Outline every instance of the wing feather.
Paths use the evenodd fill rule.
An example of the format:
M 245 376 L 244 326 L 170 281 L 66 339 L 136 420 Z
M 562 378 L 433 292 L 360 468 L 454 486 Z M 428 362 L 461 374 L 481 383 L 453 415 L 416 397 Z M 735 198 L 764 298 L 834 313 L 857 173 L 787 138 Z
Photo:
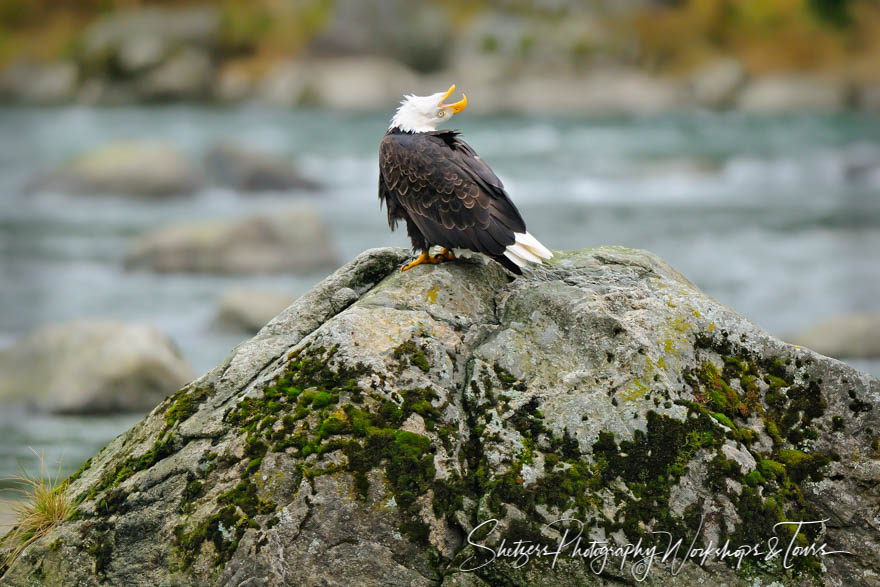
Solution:
M 525 232 L 525 225 L 520 214 L 505 191 L 501 181 L 484 161 L 453 131 L 439 131 L 434 133 L 388 133 L 380 145 L 381 174 L 387 194 L 386 201 L 392 197 L 424 235 L 429 243 L 452 248 L 465 248 L 494 256 L 503 255 L 506 248 L 516 242 L 515 233 Z

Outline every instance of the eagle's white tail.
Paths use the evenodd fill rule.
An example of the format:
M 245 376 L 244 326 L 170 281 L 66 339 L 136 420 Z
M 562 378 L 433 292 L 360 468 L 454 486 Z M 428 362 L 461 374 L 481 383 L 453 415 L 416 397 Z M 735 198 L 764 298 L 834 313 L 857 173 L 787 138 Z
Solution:
M 507 247 L 504 254 L 507 258 L 519 267 L 525 266 L 528 262 L 541 263 L 543 259 L 549 259 L 553 256 L 550 250 L 544 246 L 528 232 L 524 233 L 515 233 L 515 243 Z

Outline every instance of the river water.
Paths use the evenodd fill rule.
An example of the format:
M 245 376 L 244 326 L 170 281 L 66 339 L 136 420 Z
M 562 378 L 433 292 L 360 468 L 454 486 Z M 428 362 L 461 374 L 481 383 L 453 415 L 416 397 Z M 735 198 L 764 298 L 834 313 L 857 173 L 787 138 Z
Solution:
M 390 233 L 377 201 L 377 147 L 391 114 L 359 115 L 309 110 L 221 109 L 189 107 L 91 109 L 77 107 L 45 109 L 0 108 L 0 347 L 39 325 L 80 317 L 107 317 L 152 323 L 170 335 L 199 374 L 217 364 L 243 337 L 215 331 L 211 326 L 219 295 L 232 286 L 264 287 L 302 294 L 323 275 L 237 277 L 194 275 L 157 275 L 123 270 L 122 261 L 129 240 L 143 231 L 171 222 L 246 215 L 258 211 L 276 211 L 301 196 L 315 202 L 329 225 L 343 261 L 370 247 L 408 244 L 404 233 Z M 478 117 L 467 114 L 457 117 L 455 126 L 502 178 L 535 236 L 552 249 L 571 249 L 611 244 L 648 249 L 660 255 L 706 292 L 776 335 L 790 333 L 831 315 L 880 309 L 880 118 L 864 114 L 758 118 L 737 114 L 692 113 L 678 116 L 605 119 L 504 116 Z M 315 197 L 284 193 L 247 195 L 212 187 L 190 197 L 154 201 L 115 197 L 86 197 L 47 193 L 25 195 L 22 188 L 38 174 L 110 141 L 148 139 L 171 143 L 198 161 L 216 141 L 231 140 L 294 157 L 303 173 L 325 184 L 326 190 Z M 101 445 L 136 421 L 136 417 L 86 418 L 29 418 L 0 414 L 0 476 L 15 472 L 20 463 L 32 469 L 34 459 L 28 448 L 44 451 L 50 465 L 63 455 L 63 471 L 73 470 Z M 880 374 L 878 363 L 862 362 L 859 367 Z

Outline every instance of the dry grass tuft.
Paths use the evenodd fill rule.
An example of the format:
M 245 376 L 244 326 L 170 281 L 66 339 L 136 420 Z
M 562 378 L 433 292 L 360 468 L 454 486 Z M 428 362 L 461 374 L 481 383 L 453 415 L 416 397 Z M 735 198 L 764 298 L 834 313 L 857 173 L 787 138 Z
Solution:
M 54 477 L 47 475 L 44 456 L 36 453 L 40 461 L 40 476 L 33 476 L 22 469 L 22 474 L 5 480 L 17 486 L 14 491 L 22 497 L 18 500 L 6 500 L 15 518 L 15 524 L 6 536 L 0 539 L 0 544 L 7 549 L 4 562 L 8 567 L 26 547 L 46 534 L 57 524 L 69 517 L 72 511 L 72 501 L 66 491 L 66 483 L 60 481 L 60 466 Z

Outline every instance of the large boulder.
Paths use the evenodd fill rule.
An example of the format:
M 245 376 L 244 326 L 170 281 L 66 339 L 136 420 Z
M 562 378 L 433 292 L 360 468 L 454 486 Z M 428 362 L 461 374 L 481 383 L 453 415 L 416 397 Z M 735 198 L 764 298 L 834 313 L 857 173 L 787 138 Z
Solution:
M 247 148 L 242 145 L 223 141 L 211 147 L 205 157 L 205 167 L 210 177 L 216 182 L 239 191 L 249 192 L 262 191 L 285 191 L 298 190 L 313 191 L 319 188 L 317 183 L 302 176 L 296 169 L 290 159 L 274 154 Z
M 170 225 L 142 235 L 133 242 L 125 256 L 125 266 L 130 269 L 147 269 L 159 272 L 189 272 L 235 274 L 277 273 L 286 272 L 307 272 L 327 269 L 338 264 L 337 254 L 326 225 L 312 206 L 300 204 L 271 215 L 256 215 L 240 220 L 219 220 Z
M 146 412 L 192 378 L 194 374 L 171 340 L 151 326 L 110 321 L 91 321 L 82 320 L 43 327 L 9 347 L 0 351 L 0 404 L 7 406 L 23 406 L 45 412 L 67 413 Z
M 110 144 L 82 156 L 55 171 L 34 180 L 28 188 L 31 192 L 49 190 L 75 194 L 147 197 L 163 197 L 189 194 L 199 189 L 202 179 L 200 170 L 190 162 L 185 155 L 172 147 L 161 143 L 145 142 L 131 142 Z
M 852 314 L 827 318 L 804 330 L 789 337 L 791 342 L 810 348 L 824 355 L 841 359 L 869 359 L 880 358 L 880 315 L 874 314 Z
M 224 329 L 241 331 L 255 334 L 273 318 L 292 303 L 296 297 L 284 291 L 243 288 L 234 288 L 224 293 L 220 299 L 215 322 L 219 326 Z
M 658 258 L 644 251 L 606 247 L 559 254 L 550 263 L 514 280 L 495 263 L 461 261 L 398 271 L 408 254 L 399 248 L 369 251 L 326 279 L 235 350 L 221 365 L 158 406 L 150 415 L 91 459 L 64 489 L 77 503 L 75 514 L 27 547 L 2 577 L 13 586 L 36 580 L 49 584 L 277 585 L 567 585 L 632 583 L 646 573 L 648 585 L 687 584 L 751 585 L 774 582 L 839 585 L 875 584 L 880 568 L 880 530 L 870 522 L 880 507 L 880 381 L 832 359 L 783 343 L 712 299 Z M 778 533 L 777 556 L 700 560 L 688 546 L 731 543 L 727 553 L 755 543 L 764 552 Z M 658 558 L 612 552 L 603 565 L 602 540 L 619 544 L 660 544 Z M 809 521 L 792 545 L 853 554 L 787 553 L 792 525 L 774 526 L 788 520 Z M 683 541 L 675 565 L 660 560 L 669 541 L 662 530 Z M 565 543 L 558 559 L 521 551 L 541 544 L 550 553 Z M 576 554 L 573 542 L 578 526 L 573 517 L 586 526 Z M 507 550 L 493 562 L 503 539 Z

